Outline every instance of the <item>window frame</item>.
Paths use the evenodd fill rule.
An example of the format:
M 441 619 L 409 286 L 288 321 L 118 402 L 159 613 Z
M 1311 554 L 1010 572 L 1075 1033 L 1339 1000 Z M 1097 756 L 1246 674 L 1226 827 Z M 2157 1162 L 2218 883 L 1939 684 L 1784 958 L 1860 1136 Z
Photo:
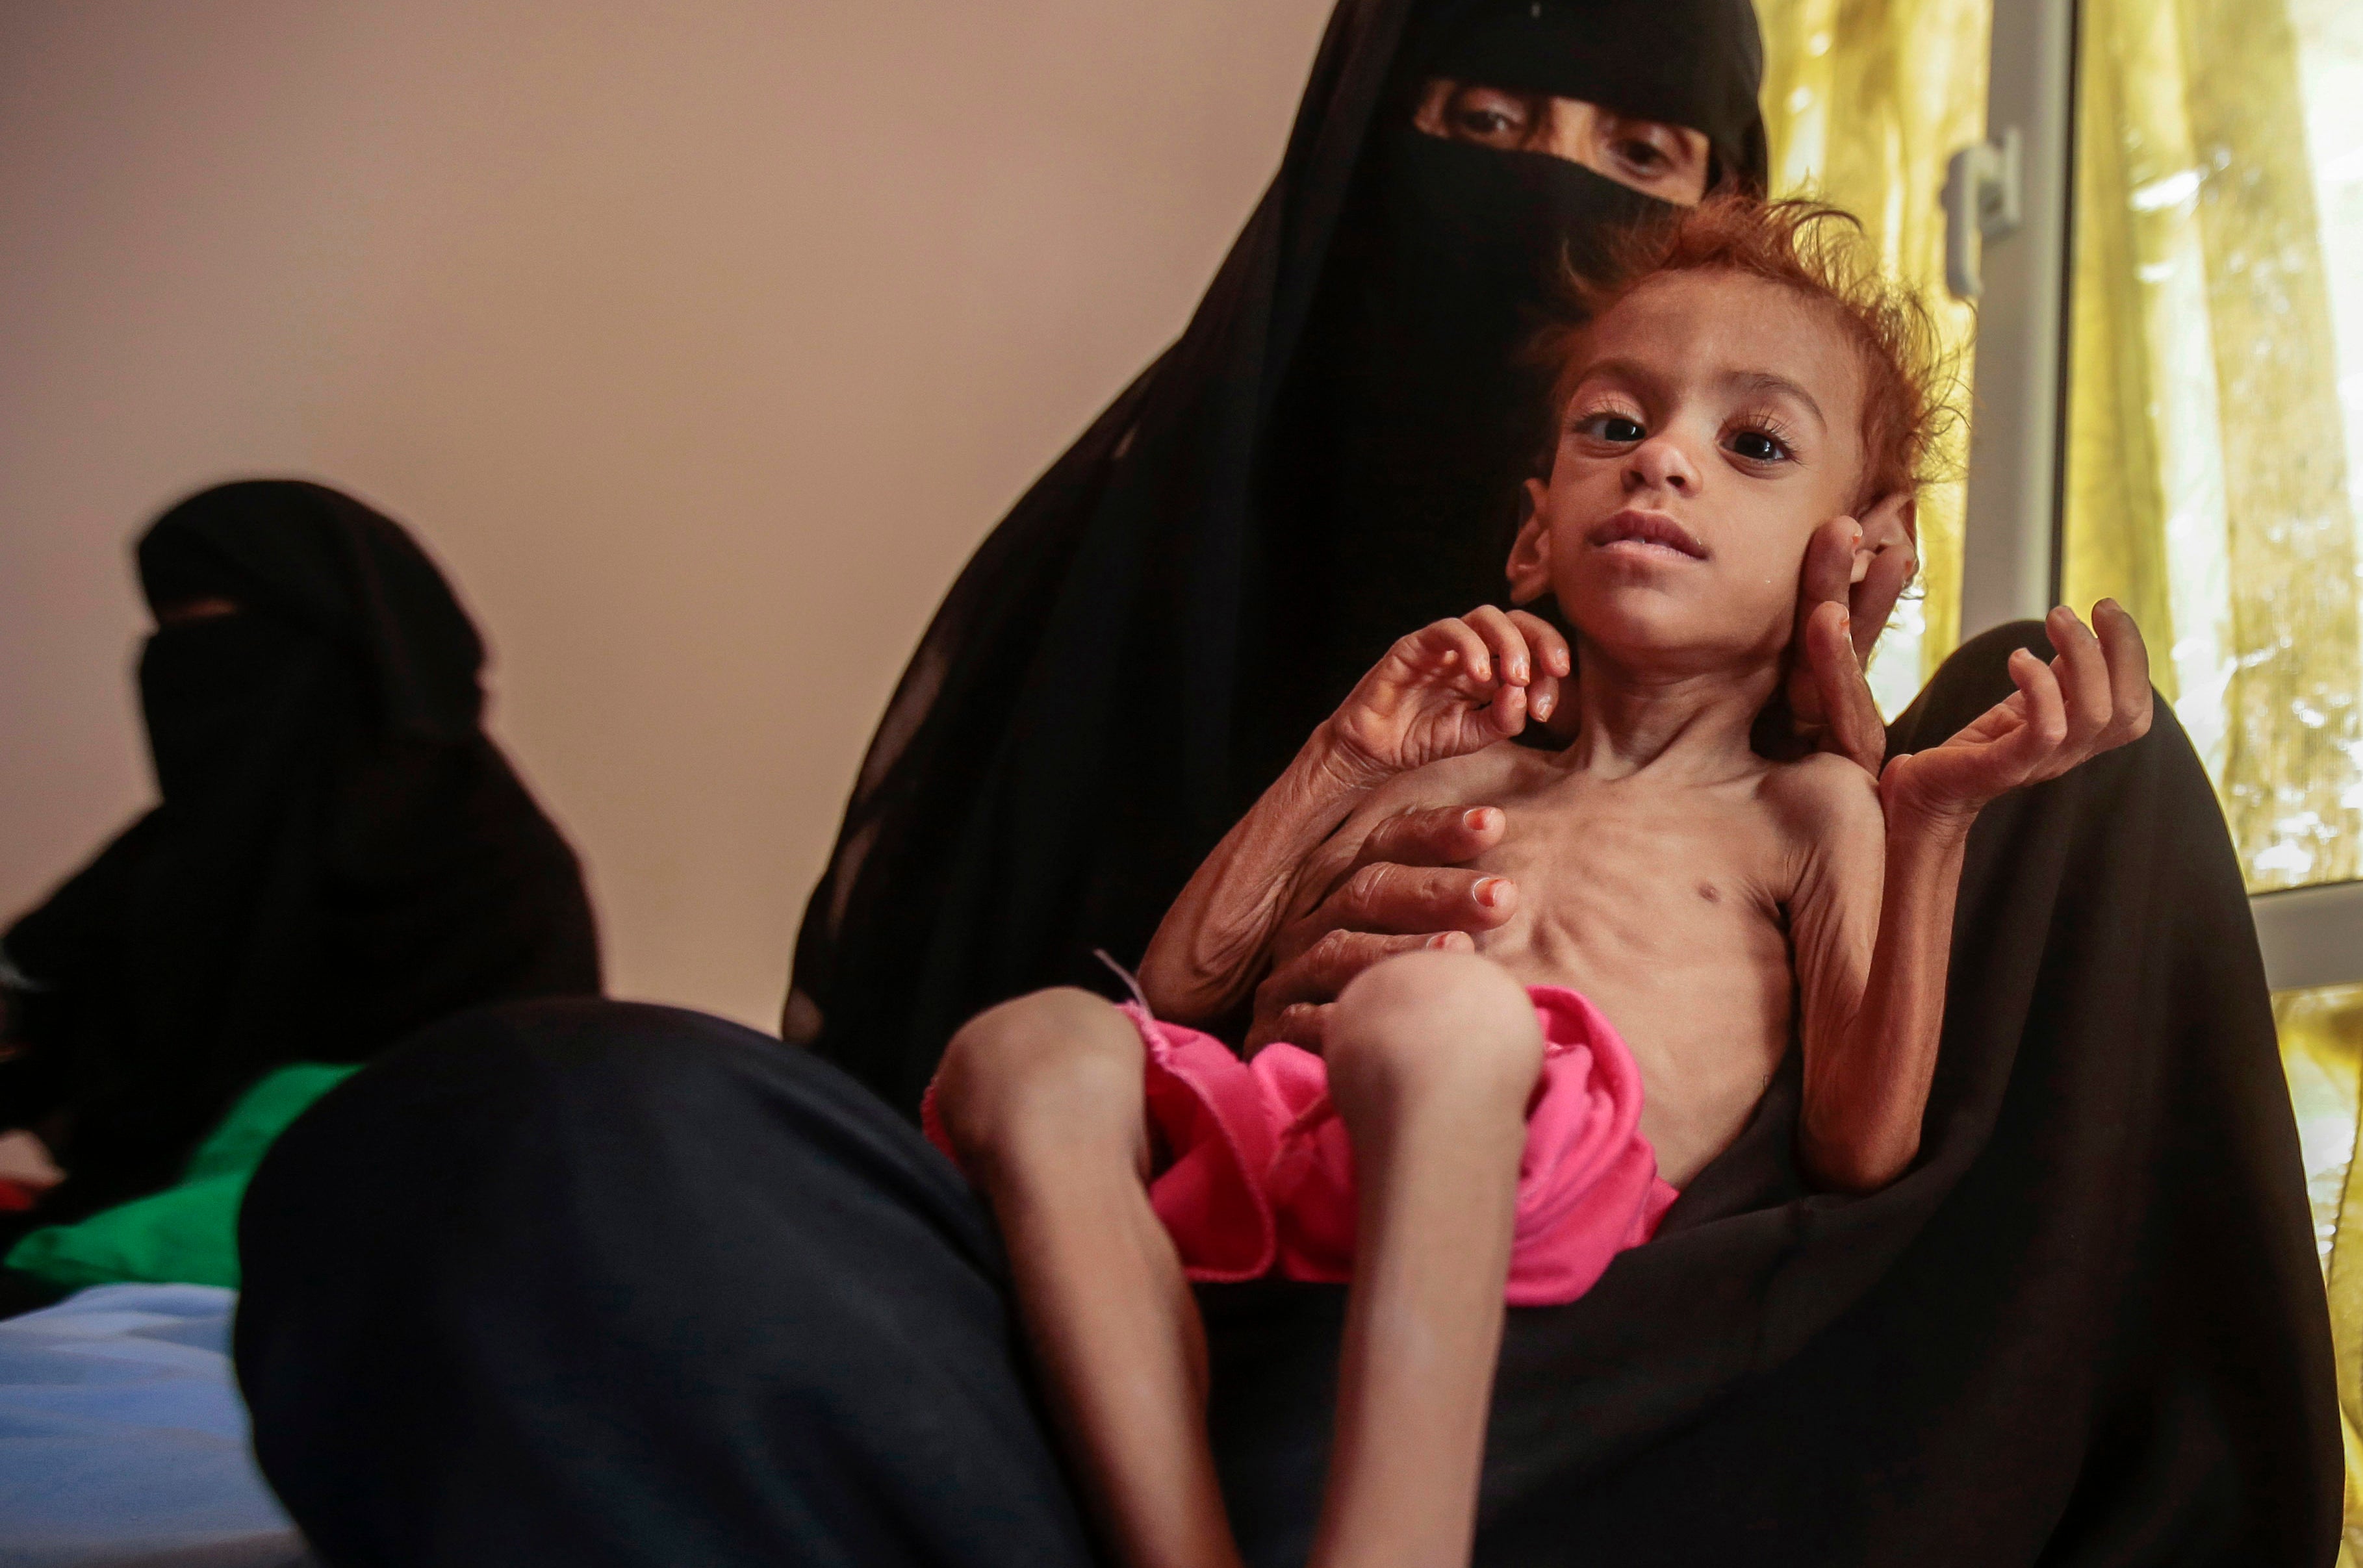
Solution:
M 1997 147 L 2017 132 L 2020 226 L 1983 241 L 1961 576 L 1960 635 L 1963 641 L 1998 624 L 2043 616 L 2059 598 L 2065 491 L 2073 213 L 2077 48 L 2080 8 L 2076 0 L 1993 0 L 1986 134 Z M 2276 990 L 2363 982 L 2363 881 L 2273 890 L 2250 897 L 2250 905 L 2269 983 Z

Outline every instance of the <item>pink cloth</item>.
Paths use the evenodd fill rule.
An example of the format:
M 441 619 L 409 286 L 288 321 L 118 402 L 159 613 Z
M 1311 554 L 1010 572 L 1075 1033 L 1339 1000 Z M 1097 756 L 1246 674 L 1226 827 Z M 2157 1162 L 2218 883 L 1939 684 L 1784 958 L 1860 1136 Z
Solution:
M 1151 1205 L 1173 1238 L 1192 1280 L 1231 1283 L 1271 1274 L 1305 1281 L 1344 1282 L 1351 1275 L 1356 1213 L 1348 1134 L 1327 1095 L 1325 1063 L 1292 1044 L 1270 1044 L 1245 1063 L 1210 1034 L 1155 1020 L 1137 1004 L 1126 1006 L 1147 1045 L 1146 1112 L 1172 1158 L 1150 1186 Z M 1529 988 L 1547 1049 L 1521 1165 L 1506 1301 L 1518 1306 L 1565 1304 L 1588 1291 L 1618 1252 L 1647 1241 L 1678 1193 L 1657 1176 L 1654 1151 L 1637 1129 L 1643 1093 L 1637 1069 L 1612 1025 L 1582 995 L 1563 987 Z M 931 1088 L 922 1109 L 927 1136 L 949 1154 Z

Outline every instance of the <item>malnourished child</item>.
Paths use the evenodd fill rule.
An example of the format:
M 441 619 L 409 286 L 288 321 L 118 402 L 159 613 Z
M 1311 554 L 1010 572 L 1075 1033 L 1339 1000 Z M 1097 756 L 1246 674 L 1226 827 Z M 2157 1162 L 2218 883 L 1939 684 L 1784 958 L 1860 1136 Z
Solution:
M 1265 933 L 1283 913 L 1250 867 L 1304 863 L 1321 886 L 1351 874 L 1371 830 L 1404 812 L 1448 809 L 1502 837 L 1478 864 L 1529 890 L 1513 920 L 1473 941 L 1455 935 L 1370 968 L 1337 999 L 1316 1055 L 1275 1043 L 1245 1063 L 1211 1038 L 1071 989 L 1025 997 L 980 1016 L 953 1041 L 929 1102 L 930 1128 L 990 1199 L 1008 1242 L 1020 1305 L 1056 1417 L 1114 1546 L 1129 1565 L 1236 1563 L 1204 1427 L 1204 1344 L 1187 1281 L 1281 1275 L 1351 1281 L 1336 1430 L 1315 1564 L 1446 1563 L 1468 1558 L 1490 1388 L 1505 1305 L 1572 1300 L 1626 1247 L 1647 1241 L 1679 1188 L 1735 1139 L 1794 1035 L 1803 1055 L 1799 1159 L 1822 1186 L 1864 1192 L 1895 1180 L 1914 1159 L 1940 1036 L 1952 913 L 1967 832 L 1984 802 L 2147 729 L 2150 696 L 2139 633 L 2113 603 L 2095 608 L 2098 636 L 2064 608 L 2048 622 L 2057 659 L 2014 656 L 2016 693 L 1940 748 L 1892 759 L 1878 780 L 1834 756 L 1770 760 L 1750 740 L 1783 678 L 1804 550 L 1821 527 L 1909 514 L 1934 414 L 1933 369 L 1917 313 L 1858 260 L 1839 214 L 1722 199 L 1636 232 L 1606 278 L 1572 285 L 1570 315 L 1541 337 L 1557 433 L 1506 567 L 1514 603 L 1554 597 L 1575 646 L 1532 613 L 1486 607 L 1408 635 L 1369 673 L 1191 881 L 1143 966 L 1231 967 L 1185 948 L 1198 930 Z M 1842 610 L 1829 605 L 1803 635 L 1846 642 Z M 1531 721 L 1549 726 L 1557 750 L 1512 742 Z

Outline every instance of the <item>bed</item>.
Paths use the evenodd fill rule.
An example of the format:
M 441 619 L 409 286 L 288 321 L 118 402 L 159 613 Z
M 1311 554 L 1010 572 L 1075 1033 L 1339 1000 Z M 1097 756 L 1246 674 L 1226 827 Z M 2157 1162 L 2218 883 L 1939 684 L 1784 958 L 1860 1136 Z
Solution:
M 255 1469 L 227 1351 L 236 1292 L 197 1285 L 116 1285 L 93 1287 L 44 1309 L 0 1321 L 0 1568 L 319 1568 Z

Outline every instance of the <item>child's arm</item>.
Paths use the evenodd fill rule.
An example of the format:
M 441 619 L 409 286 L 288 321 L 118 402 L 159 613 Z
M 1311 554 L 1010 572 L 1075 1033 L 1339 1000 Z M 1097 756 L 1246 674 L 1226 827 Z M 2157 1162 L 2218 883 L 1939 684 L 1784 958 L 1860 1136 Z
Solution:
M 2059 655 L 2049 666 L 2022 649 L 2009 662 L 2018 691 L 1937 748 L 1893 759 L 1879 781 L 1876 801 L 1825 768 L 1813 769 L 1821 841 L 1800 885 L 1793 931 L 1803 1017 L 1804 1082 L 1798 1153 L 1810 1176 L 1830 1187 L 1868 1192 L 1896 1179 L 1915 1157 L 1941 1033 L 1954 911 L 1968 834 L 1981 806 L 2009 790 L 2056 777 L 2092 754 L 2146 734 L 2151 713 L 2147 657 L 2137 628 L 2122 609 L 2105 600 L 2095 611 L 2099 637 L 2065 608 L 2053 611 L 2047 628 Z
M 1528 714 L 1547 718 L 1573 664 L 1564 638 L 1536 616 L 1488 607 L 1430 625 L 1400 640 L 1304 745 L 1293 761 L 1201 866 L 1162 922 L 1141 963 L 1139 979 L 1159 1017 L 1182 1021 L 1211 1021 L 1238 1003 L 1256 981 L 1256 966 L 1297 887 L 1298 873 L 1370 792 L 1392 777 L 1435 761 L 1469 753 L 1522 732 Z
M 1968 821 L 1883 810 L 1878 786 L 1849 764 L 1818 756 L 1798 767 L 1812 797 L 1799 826 L 1814 841 L 1791 909 L 1803 1055 L 1803 1096 L 1798 1132 L 1799 1160 L 1816 1185 L 1843 1190 L 1873 1191 L 1899 1176 L 1915 1154 L 1941 1028 L 1952 918 Z

